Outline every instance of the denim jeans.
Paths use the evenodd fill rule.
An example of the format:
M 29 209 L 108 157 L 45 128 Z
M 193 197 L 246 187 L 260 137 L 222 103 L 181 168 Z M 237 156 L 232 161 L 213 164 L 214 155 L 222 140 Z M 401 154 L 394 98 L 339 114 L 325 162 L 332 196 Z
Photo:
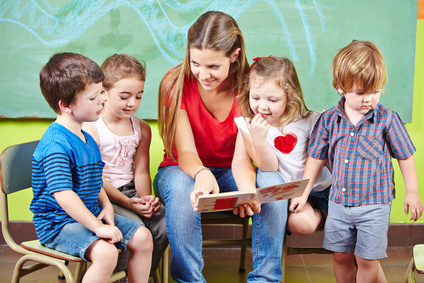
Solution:
M 202 243 L 201 214 L 194 212 L 190 200 L 190 194 L 194 189 L 194 180 L 180 169 L 178 165 L 159 168 L 153 183 L 153 188 L 156 194 L 165 205 L 166 209 L 165 213 L 167 234 L 171 249 L 172 258 L 171 265 L 171 275 L 174 280 L 178 282 L 206 282 L 202 272 L 204 265 L 202 254 Z M 231 168 L 223 168 L 209 167 L 214 175 L 222 192 L 237 190 L 235 182 L 232 175 Z
M 253 216 L 252 239 L 253 269 L 248 275 L 247 282 L 280 282 L 282 278 L 282 271 L 281 260 L 283 243 L 285 235 L 288 212 L 288 199 L 262 204 L 260 213 Z M 286 181 L 276 172 L 265 172 L 258 170 L 257 175 L 257 187 L 263 187 L 283 183 Z
M 190 194 L 194 188 L 194 180 L 186 174 L 177 166 L 168 166 L 159 169 L 153 183 L 154 192 L 165 204 L 166 226 L 172 254 L 171 269 L 171 277 L 178 282 L 206 282 L 202 274 L 204 264 L 202 254 L 202 235 L 200 214 L 193 211 L 190 201 Z M 283 200 L 262 205 L 261 214 L 255 214 L 253 218 L 252 248 L 253 258 L 253 271 L 248 274 L 248 282 L 280 282 L 282 277 L 281 258 L 287 219 L 288 200 Z M 237 190 L 230 168 L 210 168 L 217 180 L 222 192 Z M 258 169 L 257 180 L 257 187 L 263 187 L 285 182 L 277 172 L 263 172 Z
M 69 223 L 64 226 L 58 235 L 49 240 L 45 243 L 43 245 L 49 248 L 72 255 L 80 257 L 86 261 L 91 261 L 86 257 L 86 252 L 93 242 L 94 242 L 100 238 L 93 232 L 77 222 Z M 126 250 L 129 242 L 142 223 L 137 222 L 117 214 L 114 214 L 114 219 L 115 225 L 122 232 L 123 238 L 114 244 L 116 247 L 122 250 Z

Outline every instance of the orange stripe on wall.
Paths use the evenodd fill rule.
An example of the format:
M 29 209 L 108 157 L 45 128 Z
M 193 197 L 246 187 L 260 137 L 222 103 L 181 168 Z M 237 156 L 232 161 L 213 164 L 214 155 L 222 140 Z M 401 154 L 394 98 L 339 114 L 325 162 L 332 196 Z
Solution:
M 417 18 L 418 19 L 419 19 L 423 20 L 424 18 L 424 0 L 418 0 Z

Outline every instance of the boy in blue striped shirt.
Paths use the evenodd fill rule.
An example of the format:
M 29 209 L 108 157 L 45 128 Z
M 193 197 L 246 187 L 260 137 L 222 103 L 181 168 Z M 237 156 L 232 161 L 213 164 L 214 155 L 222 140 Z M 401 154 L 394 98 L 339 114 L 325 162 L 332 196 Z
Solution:
M 326 159 L 328 159 L 332 169 L 332 186 L 330 193 L 328 217 L 325 224 L 323 247 L 333 252 L 335 277 L 338 282 L 358 282 L 387 282 L 378 259 L 386 257 L 388 227 L 390 223 L 391 204 L 395 191 L 393 177 L 392 157 L 397 159 L 405 182 L 406 191 L 405 202 L 405 213 L 411 212 L 411 220 L 417 220 L 422 216 L 423 207 L 418 194 L 418 187 L 414 157 L 415 148 L 398 114 L 378 103 L 387 78 L 385 63 L 381 52 L 374 43 L 355 40 L 338 52 L 333 61 L 333 86 L 342 97 L 337 106 L 325 111 L 317 122 L 311 136 L 308 148 L 309 156 L 305 169 L 304 178 L 311 178 L 308 187 L 312 186 Z
M 97 120 L 102 109 L 103 101 L 101 97 L 103 90 L 102 83 L 104 76 L 99 66 L 89 58 L 76 53 L 56 53 L 40 71 L 40 87 L 43 95 L 51 107 L 57 114 L 57 119 L 48 128 L 41 139 L 33 155 L 33 171 L 32 175 L 33 197 L 30 208 L 34 214 L 33 221 L 41 244 L 59 251 L 78 256 L 92 263 L 84 275 L 83 282 L 108 282 L 117 262 L 118 252 L 117 248 L 132 250 L 128 265 L 128 281 L 133 282 L 148 282 L 153 245 L 151 233 L 140 223 L 113 213 L 113 208 L 102 187 L 102 172 L 104 164 L 97 144 L 91 136 L 81 129 L 83 122 Z

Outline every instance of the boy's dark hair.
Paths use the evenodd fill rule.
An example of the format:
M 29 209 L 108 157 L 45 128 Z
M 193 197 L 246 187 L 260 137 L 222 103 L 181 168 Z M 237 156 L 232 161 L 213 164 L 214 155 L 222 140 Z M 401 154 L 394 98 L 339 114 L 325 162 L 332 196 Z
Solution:
M 65 105 L 69 105 L 75 100 L 76 96 L 80 93 L 90 84 L 103 82 L 104 78 L 103 72 L 97 63 L 87 57 L 75 53 L 65 52 L 54 54 L 40 72 L 40 88 L 43 95 L 50 106 L 57 114 L 60 114 L 59 100 L 61 100 Z

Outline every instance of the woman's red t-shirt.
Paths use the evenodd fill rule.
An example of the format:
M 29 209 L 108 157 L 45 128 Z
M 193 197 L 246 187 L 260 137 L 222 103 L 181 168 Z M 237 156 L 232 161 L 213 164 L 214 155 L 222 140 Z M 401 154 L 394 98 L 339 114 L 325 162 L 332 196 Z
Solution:
M 182 95 L 181 109 L 186 110 L 192 130 L 198 154 L 204 166 L 221 167 L 230 167 L 234 153 L 236 137 L 238 130 L 233 118 L 241 116 L 241 111 L 237 101 L 234 96 L 232 108 L 227 118 L 221 122 L 217 121 L 208 111 L 205 107 L 201 99 L 198 89 L 197 83 L 195 78 L 191 78 L 186 80 Z M 165 151 L 164 159 L 160 165 L 162 167 L 172 165 L 178 165 L 178 162 L 168 157 Z M 176 149 L 174 144 L 173 148 L 175 157 L 178 160 Z

